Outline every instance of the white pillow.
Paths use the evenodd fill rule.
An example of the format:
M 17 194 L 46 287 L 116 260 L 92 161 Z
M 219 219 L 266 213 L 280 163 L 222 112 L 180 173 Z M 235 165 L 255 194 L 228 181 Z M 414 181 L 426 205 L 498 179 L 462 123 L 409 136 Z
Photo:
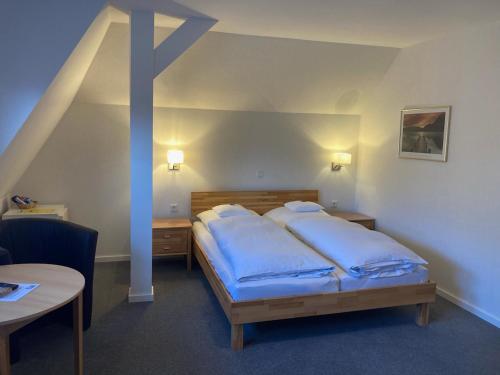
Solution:
M 216 206 L 211 209 L 216 212 L 221 218 L 235 216 L 245 216 L 252 215 L 252 213 L 248 210 L 242 206 L 238 204 L 224 204 Z
M 206 227 L 207 228 L 209 228 L 208 224 L 212 221 L 220 219 L 220 216 L 213 210 L 209 210 L 201 212 L 197 215 L 196 215 L 202 222 Z
M 312 202 L 296 201 L 291 201 L 293 202 L 289 202 L 285 203 L 285 207 L 295 212 L 316 212 L 320 211 L 325 208 L 316 203 Z

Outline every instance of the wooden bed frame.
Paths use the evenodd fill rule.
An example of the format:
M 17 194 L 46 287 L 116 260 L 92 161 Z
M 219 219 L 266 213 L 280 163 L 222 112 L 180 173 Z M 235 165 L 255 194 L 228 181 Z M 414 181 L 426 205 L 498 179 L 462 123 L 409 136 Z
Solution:
M 193 235 L 193 252 L 207 278 L 231 325 L 231 346 L 233 350 L 241 350 L 243 346 L 243 324 L 248 323 L 332 314 L 346 312 L 407 305 L 417 305 L 416 323 L 420 326 L 427 326 L 429 319 L 429 304 L 435 301 L 436 289 L 436 284 L 430 281 L 426 283 L 380 288 L 365 289 L 353 291 L 313 294 L 289 297 L 269 298 L 238 302 L 233 300 L 222 281 L 209 261 L 203 248 Z M 301 200 L 318 202 L 318 190 L 288 190 L 286 191 L 249 191 L 193 192 L 191 196 L 191 211 L 193 216 L 216 205 L 226 203 L 239 203 L 262 214 L 273 208 L 279 207 L 291 200 Z

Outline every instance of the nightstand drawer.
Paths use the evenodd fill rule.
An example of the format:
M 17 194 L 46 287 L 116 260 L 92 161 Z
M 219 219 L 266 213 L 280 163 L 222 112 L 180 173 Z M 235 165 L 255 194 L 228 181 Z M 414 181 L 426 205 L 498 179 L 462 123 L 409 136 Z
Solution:
M 165 243 L 153 242 L 153 255 L 180 254 L 186 254 L 187 252 L 187 242 L 171 243 Z
M 188 230 L 182 229 L 157 228 L 153 230 L 153 255 L 183 254 L 187 254 L 188 234 Z
M 164 229 L 154 229 L 153 232 L 153 242 L 156 241 L 182 242 L 187 240 L 187 230 L 181 229 L 182 230 Z
M 175 247 L 184 246 L 184 248 L 187 244 L 188 238 L 187 239 L 187 234 L 186 232 L 183 236 L 166 238 L 153 238 L 153 246 L 157 245 L 160 246 L 160 245 L 167 246 Z

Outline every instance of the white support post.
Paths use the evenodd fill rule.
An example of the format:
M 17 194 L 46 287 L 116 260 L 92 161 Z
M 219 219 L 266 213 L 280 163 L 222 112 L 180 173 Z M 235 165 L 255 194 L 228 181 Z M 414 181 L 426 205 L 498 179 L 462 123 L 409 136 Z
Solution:
M 154 296 L 152 282 L 152 213 L 153 197 L 152 180 L 153 176 L 152 165 L 153 139 L 153 90 L 154 68 L 154 15 L 153 11 L 132 10 L 130 14 L 131 35 L 130 66 L 130 182 L 131 186 L 130 215 L 131 265 L 131 283 L 129 293 L 129 302 L 136 302 L 153 301 Z
M 152 282 L 152 224 L 153 190 L 152 186 L 153 174 L 152 166 L 153 140 L 153 79 L 184 52 L 214 25 L 217 21 L 173 2 L 158 2 L 151 0 L 145 0 L 139 5 L 128 0 L 113 0 L 117 5 L 130 12 L 131 37 L 130 84 L 130 185 L 131 194 L 130 201 L 131 279 L 129 294 L 129 302 L 153 301 L 154 297 Z M 154 44 L 154 11 L 158 11 L 158 5 L 165 14 L 185 15 L 187 19 L 182 25 L 155 49 Z M 140 9 L 130 8 L 138 5 Z

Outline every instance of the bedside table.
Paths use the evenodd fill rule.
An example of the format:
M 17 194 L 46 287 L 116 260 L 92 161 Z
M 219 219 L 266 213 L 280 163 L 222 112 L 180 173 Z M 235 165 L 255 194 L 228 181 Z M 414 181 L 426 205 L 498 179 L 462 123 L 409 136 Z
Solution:
M 189 219 L 185 218 L 170 218 L 168 219 L 153 219 L 153 241 L 152 252 L 153 256 L 169 256 L 186 255 L 187 261 L 187 268 L 189 272 L 191 269 L 191 231 L 192 225 Z
M 346 220 L 360 224 L 371 230 L 375 230 L 375 219 L 373 218 L 359 213 L 342 211 L 330 210 L 326 210 L 330 215 L 342 218 Z

